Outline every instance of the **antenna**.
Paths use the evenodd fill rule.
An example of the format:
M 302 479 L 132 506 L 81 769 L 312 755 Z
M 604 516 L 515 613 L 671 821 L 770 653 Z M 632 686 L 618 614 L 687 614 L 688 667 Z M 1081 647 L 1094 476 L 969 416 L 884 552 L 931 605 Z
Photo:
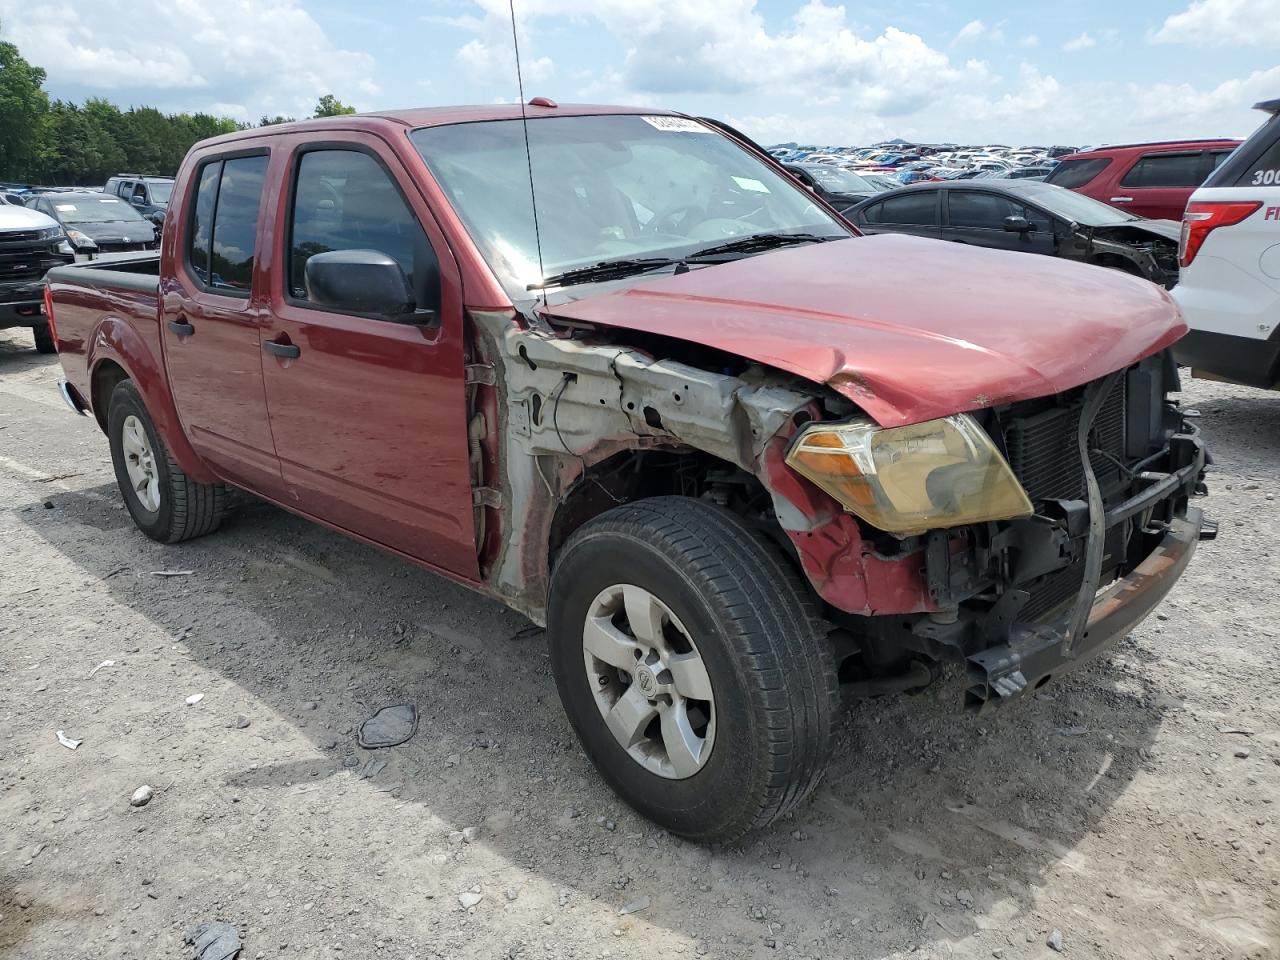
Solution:
M 536 197 L 527 122 L 526 108 L 521 69 L 517 27 L 514 9 L 514 0 L 509 0 L 509 7 L 511 18 L 522 126 L 526 150 L 526 155 L 537 256 L 538 257 L 539 281 L 545 276 L 536 204 Z M 545 287 L 542 291 L 543 307 L 547 307 L 547 297 Z

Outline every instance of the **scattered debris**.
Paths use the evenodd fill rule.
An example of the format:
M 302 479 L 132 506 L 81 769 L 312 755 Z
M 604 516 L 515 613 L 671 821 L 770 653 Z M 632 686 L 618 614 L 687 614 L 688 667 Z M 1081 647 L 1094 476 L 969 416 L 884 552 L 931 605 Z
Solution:
M 86 679 L 91 679 L 101 670 L 108 667 L 112 667 L 116 665 L 116 661 L 109 659 L 103 661 L 93 668 L 88 675 Z
M 515 632 L 511 637 L 511 641 L 521 641 L 534 639 L 540 636 L 544 633 L 544 628 L 531 624 Z
M 461 832 L 463 841 L 467 843 L 473 843 L 479 838 L 480 832 L 479 828 L 475 826 L 467 826 Z
M 72 739 L 66 736 L 63 730 L 57 730 L 56 736 L 59 743 L 66 748 L 75 751 L 82 743 L 83 739 Z
M 1251 736 L 1255 735 L 1255 730 L 1249 728 L 1226 726 L 1218 726 L 1218 732 L 1225 734 L 1236 734 L 1246 736 Z
M 144 784 L 137 789 L 131 796 L 130 801 L 131 806 L 136 807 L 140 807 L 144 806 L 150 802 L 154 795 L 154 789 L 149 785 Z
M 1062 736 L 1071 737 L 1087 735 L 1089 731 L 1088 726 L 1070 726 L 1056 728 L 1056 732 Z
M 194 574 L 194 570 L 176 570 L 172 571 L 151 571 L 151 576 L 166 577 L 179 577 L 190 576 Z
M 1250 751 L 1246 749 L 1239 749 L 1234 752 L 1234 756 L 1239 759 L 1247 759 L 1250 755 Z
M 1046 945 L 1056 952 L 1062 953 L 1064 949 L 1063 940 L 1063 936 L 1060 930 L 1054 928 L 1046 941 Z
M 626 904 L 619 911 L 619 916 L 624 916 L 636 913 L 647 909 L 650 905 L 650 897 L 643 896 Z
M 196 960 L 235 960 L 243 947 L 237 929 L 232 925 L 219 921 L 202 923 L 185 935 L 184 942 L 192 944 Z
M 478 905 L 483 900 L 484 895 L 480 886 L 476 885 L 468 891 L 463 892 L 458 897 L 458 901 L 464 909 L 470 909 Z
M 228 727 L 238 729 L 247 729 L 250 725 L 250 720 L 240 714 L 227 724 Z
M 358 743 L 363 749 L 374 749 L 395 746 L 408 741 L 416 732 L 418 720 L 416 707 L 412 704 L 383 707 L 361 725 L 358 736 Z
M 369 759 L 361 770 L 358 775 L 360 779 L 371 779 L 379 773 L 387 766 L 387 761 L 379 759 Z
M 201 702 L 204 698 L 204 693 L 196 693 L 187 697 L 185 701 L 186 705 L 193 706 Z

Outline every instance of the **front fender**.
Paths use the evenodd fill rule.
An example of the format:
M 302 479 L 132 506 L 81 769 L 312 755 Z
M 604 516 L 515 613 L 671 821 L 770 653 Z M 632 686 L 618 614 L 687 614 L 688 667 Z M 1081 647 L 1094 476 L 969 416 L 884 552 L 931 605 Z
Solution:
M 138 390 L 162 440 L 181 469 L 193 480 L 199 483 L 213 483 L 218 479 L 190 445 L 183 430 L 160 358 L 134 327 L 121 317 L 107 316 L 100 320 L 94 329 L 86 359 L 92 387 L 90 403 L 99 422 L 105 424 L 107 396 L 98 396 L 99 373 L 105 364 L 113 363 L 120 367 Z

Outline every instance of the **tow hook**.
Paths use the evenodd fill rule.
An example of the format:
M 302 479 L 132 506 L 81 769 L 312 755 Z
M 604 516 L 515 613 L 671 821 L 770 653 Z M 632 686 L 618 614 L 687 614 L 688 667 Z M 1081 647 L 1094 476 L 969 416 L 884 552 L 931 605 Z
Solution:
M 1211 541 L 1216 539 L 1218 534 L 1219 522 L 1202 516 L 1198 537 L 1199 541 Z

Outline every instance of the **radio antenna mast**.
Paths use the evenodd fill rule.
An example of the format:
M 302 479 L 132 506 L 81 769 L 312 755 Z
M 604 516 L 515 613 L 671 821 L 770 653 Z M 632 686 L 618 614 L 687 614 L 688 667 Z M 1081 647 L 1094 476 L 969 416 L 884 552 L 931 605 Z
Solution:
M 510 11 L 522 126 L 526 150 L 526 156 L 536 248 L 538 260 L 539 284 L 545 276 L 536 203 L 536 196 L 527 121 L 526 105 L 523 86 L 516 18 L 514 10 L 514 0 L 509 0 Z M 548 305 L 544 286 L 541 290 L 544 308 Z

